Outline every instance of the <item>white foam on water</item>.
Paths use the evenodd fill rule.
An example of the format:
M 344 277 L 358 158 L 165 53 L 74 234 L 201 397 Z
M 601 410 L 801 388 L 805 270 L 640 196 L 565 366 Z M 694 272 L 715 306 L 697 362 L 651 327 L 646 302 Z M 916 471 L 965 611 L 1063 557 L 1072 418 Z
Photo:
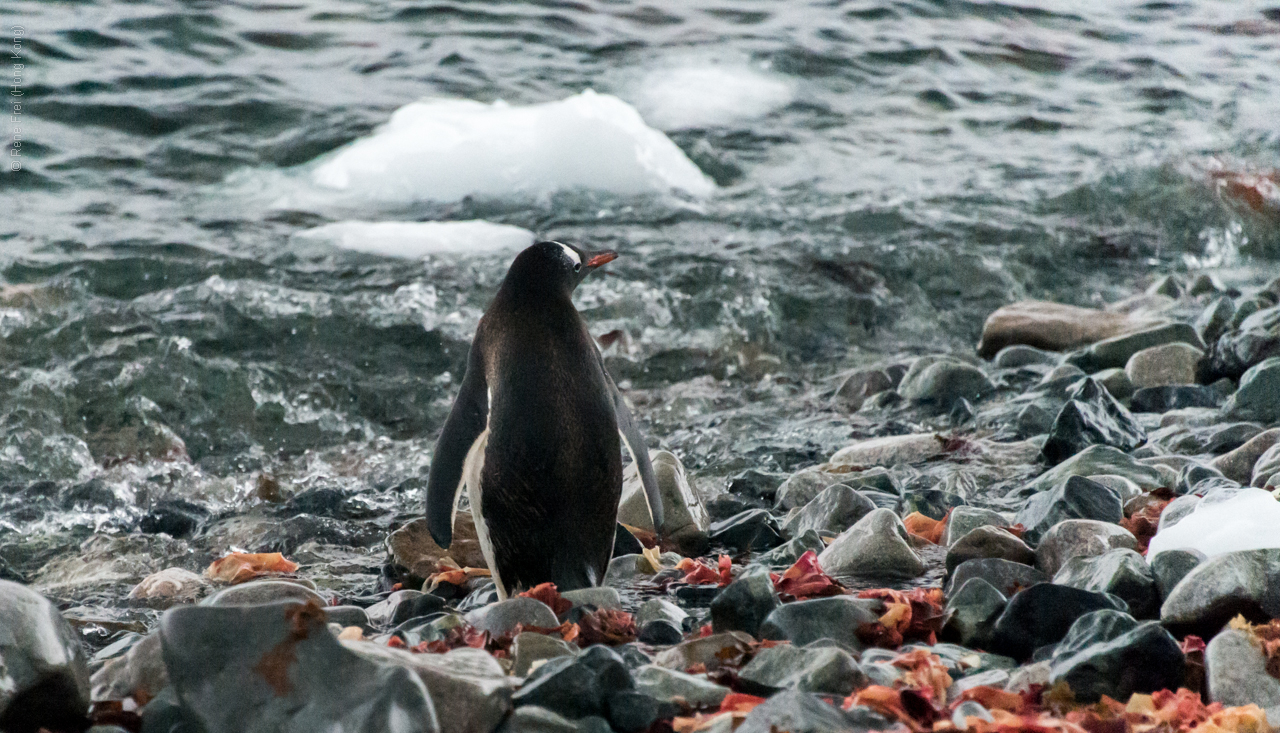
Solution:
M 1147 557 L 1154 558 L 1159 552 L 1176 549 L 1196 549 L 1209 557 L 1233 551 L 1280 547 L 1280 503 L 1265 490 L 1247 487 L 1219 500 L 1211 494 L 1177 523 L 1158 532 L 1150 541 Z
M 417 259 L 433 254 L 451 253 L 478 254 L 520 249 L 530 246 L 535 238 L 532 232 L 519 227 L 480 220 L 441 222 L 386 222 L 344 221 L 324 225 L 293 234 L 295 238 L 303 241 L 327 244 L 353 251 L 390 257 Z
M 666 193 L 675 189 L 700 198 L 711 194 L 716 186 L 667 136 L 647 125 L 635 109 L 618 98 L 588 90 L 561 101 L 524 106 L 450 99 L 429 99 L 402 106 L 375 133 L 333 153 L 312 171 L 312 182 L 318 186 L 367 199 L 395 202 L 422 200 L 449 202 L 471 195 L 489 197 L 544 196 L 560 190 L 591 189 L 621 194 Z
M 649 121 L 663 129 L 677 129 L 722 126 L 736 122 L 761 117 L 791 102 L 795 92 L 789 82 L 776 76 L 745 66 L 702 64 L 652 71 L 643 78 L 634 94 L 634 100 Z

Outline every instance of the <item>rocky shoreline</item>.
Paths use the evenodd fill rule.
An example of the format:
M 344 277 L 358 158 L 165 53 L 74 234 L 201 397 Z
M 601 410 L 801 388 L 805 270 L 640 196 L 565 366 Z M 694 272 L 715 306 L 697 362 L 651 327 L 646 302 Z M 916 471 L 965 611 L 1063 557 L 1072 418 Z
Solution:
M 0 566 L 0 729 L 19 731 L 249 731 L 572 731 L 756 733 L 889 730 L 1262 731 L 1280 725 L 1280 386 L 1280 278 L 1252 292 L 1236 292 L 1203 275 L 1188 282 L 1164 276 L 1144 292 L 1100 310 L 1033 301 L 1005 305 L 987 318 L 976 354 L 929 354 L 843 374 L 829 399 L 864 436 L 816 464 L 786 475 L 748 469 L 716 487 L 695 486 L 675 454 L 652 453 L 667 510 L 666 543 L 658 547 L 634 476 L 626 480 L 615 553 L 604 587 L 562 593 L 546 585 L 498 603 L 464 512 L 449 553 L 433 545 L 422 523 L 384 514 L 374 499 L 319 488 L 284 497 L 265 473 L 253 489 L 275 508 L 272 519 L 214 521 L 200 502 L 165 499 L 129 534 L 98 532 L 84 541 L 78 557 L 52 556 L 33 572 Z M 36 483 L 12 495 L 27 501 L 104 502 L 87 487 L 74 496 Z M 124 600 L 101 589 L 128 587 Z

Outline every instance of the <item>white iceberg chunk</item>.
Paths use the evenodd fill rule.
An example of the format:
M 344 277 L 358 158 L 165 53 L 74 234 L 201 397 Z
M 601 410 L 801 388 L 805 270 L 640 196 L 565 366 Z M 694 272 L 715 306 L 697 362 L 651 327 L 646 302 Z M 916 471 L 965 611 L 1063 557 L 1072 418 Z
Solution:
M 313 182 L 318 186 L 380 201 L 455 201 L 470 195 L 489 197 L 540 196 L 567 189 L 592 189 L 620 194 L 665 193 L 675 189 L 700 197 L 713 193 L 715 185 L 665 134 L 646 125 L 638 112 L 621 99 L 588 91 L 560 101 L 526 106 L 511 106 L 501 101 L 488 104 L 468 100 L 430 99 L 402 106 L 375 133 L 336 152 L 312 171 Z
M 480 220 L 442 222 L 385 222 L 345 221 L 328 224 L 296 233 L 294 237 L 303 241 L 329 244 L 343 249 L 389 257 L 417 259 L 428 255 L 446 253 L 479 254 L 521 249 L 533 244 L 535 238 L 532 232 L 519 227 Z
M 673 69 L 655 70 L 644 77 L 635 95 L 636 103 L 652 123 L 663 129 L 679 129 L 722 126 L 735 122 L 761 117 L 791 102 L 794 96 L 792 85 L 783 79 L 743 66 L 700 65 Z
M 1280 503 L 1269 492 L 1254 488 L 1247 488 L 1218 496 L 1211 494 L 1203 500 L 1187 515 L 1175 524 L 1160 531 L 1150 541 L 1147 557 L 1151 558 L 1163 551 L 1177 549 L 1194 549 L 1211 556 L 1242 550 L 1269 548 L 1280 548 Z

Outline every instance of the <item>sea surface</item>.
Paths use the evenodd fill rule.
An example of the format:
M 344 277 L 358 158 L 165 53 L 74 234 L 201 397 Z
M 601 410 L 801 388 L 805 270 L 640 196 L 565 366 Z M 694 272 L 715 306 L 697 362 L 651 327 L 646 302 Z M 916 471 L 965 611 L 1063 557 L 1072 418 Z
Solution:
M 709 496 L 744 468 L 782 473 L 819 462 L 854 437 L 915 429 L 837 411 L 830 396 L 848 369 L 933 352 L 971 352 L 988 312 L 1028 296 L 1097 307 L 1138 291 L 1163 273 L 1210 273 L 1241 288 L 1274 277 L 1280 252 L 1280 202 L 1229 184 L 1280 167 L 1280 5 L 1248 2 L 681 1 L 416 2 L 47 2 L 0 0 L 0 37 L 13 71 L 6 121 L 0 202 L 0 575 L 57 582 L 39 569 L 97 535 L 128 537 L 157 526 L 153 507 L 167 500 L 218 531 L 136 550 L 198 563 L 264 535 L 229 527 L 234 518 L 315 519 L 296 533 L 322 547 L 357 547 L 373 576 L 385 530 L 418 514 L 432 445 L 450 406 L 475 324 L 505 271 L 514 250 L 442 251 L 420 258 L 352 251 L 297 235 L 335 221 L 488 221 L 623 254 L 582 286 L 575 300 L 595 335 L 609 335 L 606 356 L 655 447 L 673 449 Z M 388 180 L 376 195 L 353 184 L 338 195 L 302 195 L 319 167 L 418 99 L 443 98 L 518 108 L 570 99 L 587 90 L 619 99 L 713 182 L 702 193 L 614 183 L 590 133 L 546 143 L 525 176 L 595 166 L 601 186 L 504 191 L 502 161 L 457 159 Z M 482 194 L 438 198 L 418 184 L 427 172 L 439 180 L 478 175 L 493 184 Z M 274 536 L 268 544 L 297 554 L 299 544 Z

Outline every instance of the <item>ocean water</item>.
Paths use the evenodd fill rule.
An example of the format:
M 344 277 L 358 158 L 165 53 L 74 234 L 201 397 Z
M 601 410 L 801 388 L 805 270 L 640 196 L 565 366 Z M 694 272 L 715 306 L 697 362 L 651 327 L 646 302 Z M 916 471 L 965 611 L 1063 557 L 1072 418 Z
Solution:
M 1026 296 L 1096 306 L 1133 293 L 1161 274 L 1210 272 L 1237 286 L 1272 278 L 1280 252 L 1280 199 L 1263 178 L 1280 166 L 1280 5 L 1248 2 L 762 2 L 754 0 L 475 2 L 47 2 L 0 0 L 10 93 L 0 202 L 0 573 L 54 583 L 72 597 L 84 586 L 39 570 L 96 534 L 134 537 L 161 501 L 194 503 L 202 529 L 189 538 L 136 550 L 190 563 L 254 542 L 298 553 L 299 542 L 242 529 L 257 519 L 322 522 L 320 548 L 353 547 L 372 575 L 385 529 L 419 513 L 431 446 L 451 403 L 474 326 L 526 233 L 619 250 L 623 256 L 581 286 L 576 301 L 644 423 L 651 445 L 673 449 L 708 493 L 745 467 L 784 472 L 823 460 L 852 437 L 913 429 L 836 411 L 829 401 L 842 371 L 917 354 L 971 350 L 988 312 Z M 406 136 L 386 145 L 396 114 Z M 411 223 L 482 221 L 459 229 Z M 340 496 L 340 507 L 302 500 Z

